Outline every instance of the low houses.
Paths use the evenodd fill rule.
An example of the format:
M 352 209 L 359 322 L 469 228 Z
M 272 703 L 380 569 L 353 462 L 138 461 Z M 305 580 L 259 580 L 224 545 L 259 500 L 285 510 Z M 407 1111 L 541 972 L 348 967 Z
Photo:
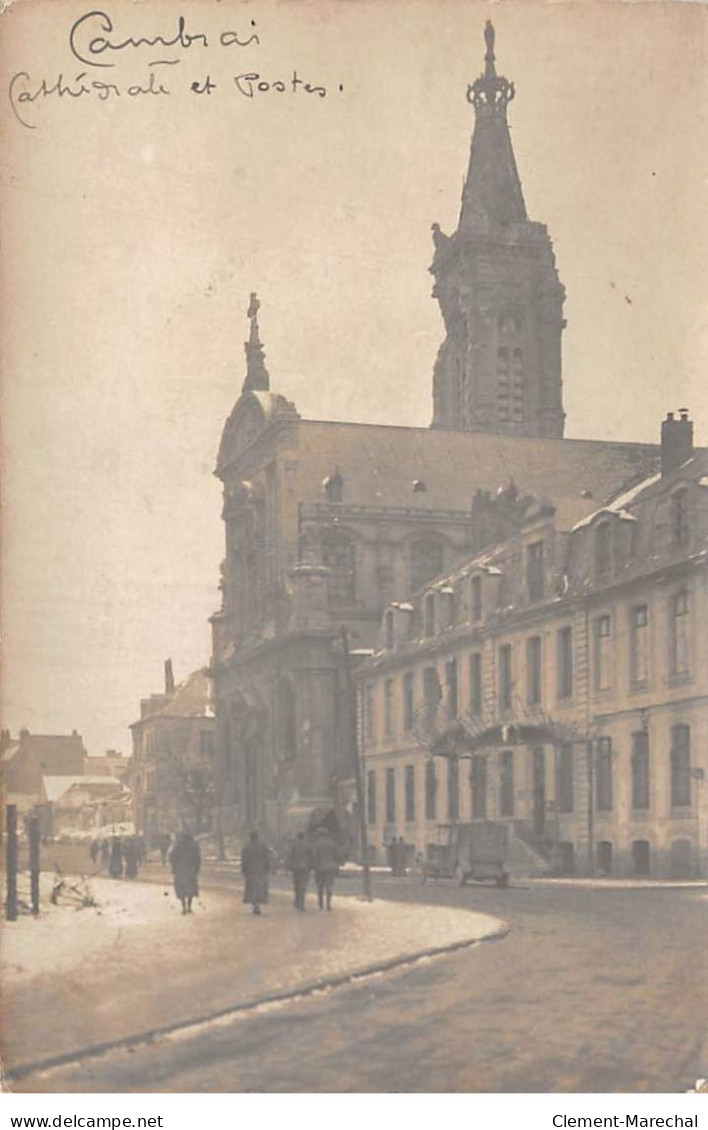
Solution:
M 683 411 L 676 420 L 671 413 L 662 426 L 661 471 L 640 480 L 600 506 L 589 497 L 564 506 L 519 493 L 513 485 L 494 496 L 478 495 L 472 514 L 472 536 L 478 551 L 416 593 L 410 603 L 393 603 L 384 614 L 376 654 L 358 670 L 362 743 L 365 760 L 369 838 L 379 854 L 395 834 L 425 853 L 443 824 L 490 819 L 509 823 L 516 865 L 519 870 L 687 878 L 708 874 L 708 635 L 700 630 L 708 621 L 708 451 L 693 452 L 692 422 Z
M 46 735 L 32 734 L 26 729 L 21 729 L 18 739 L 13 739 L 8 731 L 4 730 L 0 736 L 0 749 L 2 756 L 3 786 L 5 803 L 15 804 L 21 813 L 27 813 L 41 802 L 43 777 L 47 775 L 56 776 L 81 776 L 84 772 L 84 766 L 87 756 L 82 737 L 74 730 L 71 735 Z
M 171 660 L 165 662 L 165 691 L 142 700 L 140 720 L 132 724 L 133 752 L 131 779 L 134 796 L 134 818 L 136 829 L 147 836 L 149 842 L 154 843 L 159 836 L 173 832 L 185 825 L 197 834 L 211 830 L 211 813 L 216 801 L 214 776 L 216 719 L 213 711 L 211 680 L 203 669 L 192 672 L 181 685 L 175 686 Z
M 97 756 L 87 756 L 84 763 L 84 771 L 87 776 L 111 776 L 117 778 L 121 781 L 127 781 L 131 770 L 131 758 L 125 756 L 117 750 L 107 750 L 105 754 Z
M 118 778 L 105 775 L 83 776 L 45 776 L 42 781 L 42 788 L 39 810 L 42 835 L 53 838 L 84 833 L 94 833 L 99 837 L 102 829 L 115 824 L 125 823 L 131 819 L 131 792 Z

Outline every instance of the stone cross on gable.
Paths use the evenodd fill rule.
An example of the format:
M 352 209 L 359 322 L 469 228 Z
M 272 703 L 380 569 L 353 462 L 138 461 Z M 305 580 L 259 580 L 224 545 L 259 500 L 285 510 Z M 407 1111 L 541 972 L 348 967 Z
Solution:
M 260 303 L 257 297 L 257 292 L 251 292 L 250 297 L 250 304 L 247 312 L 247 316 L 251 321 L 253 326 L 254 320 L 257 320 L 258 311 L 260 308 Z

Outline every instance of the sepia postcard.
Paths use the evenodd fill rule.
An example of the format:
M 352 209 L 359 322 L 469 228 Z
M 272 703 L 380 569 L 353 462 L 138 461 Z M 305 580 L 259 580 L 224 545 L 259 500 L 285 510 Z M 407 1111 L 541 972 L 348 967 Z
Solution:
M 663 1103 L 594 1121 L 557 1102 L 541 1126 L 696 1126 L 708 1075 L 708 210 L 708 6 L 695 2 L 411 0 L 13 0 L 0 15 L 2 471 L 2 1085 L 8 1096 L 241 1094 L 652 1095 Z M 141 1106 L 134 1127 L 168 1125 Z M 108 1125 L 56 1120 L 11 1125 Z

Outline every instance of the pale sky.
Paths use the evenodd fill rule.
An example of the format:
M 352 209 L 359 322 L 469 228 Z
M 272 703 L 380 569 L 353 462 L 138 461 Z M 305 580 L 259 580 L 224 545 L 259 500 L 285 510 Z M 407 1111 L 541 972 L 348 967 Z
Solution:
M 468 0 L 302 2 L 89 4 L 19 0 L 2 17 L 2 258 L 4 726 L 54 734 L 79 729 L 93 755 L 112 746 L 130 752 L 128 726 L 139 715 L 139 699 L 161 688 L 163 660 L 171 655 L 178 680 L 207 660 L 223 543 L 219 485 L 212 472 L 223 423 L 241 388 L 248 293 L 257 289 L 270 383 L 309 417 L 427 426 L 431 415 L 431 373 L 444 328 L 431 292 L 431 222 L 453 230 L 474 120 L 465 89 L 483 68 L 483 20 L 494 18 L 498 69 L 517 84 L 508 117 L 529 215 L 548 225 L 567 292 L 564 382 L 568 436 L 655 441 L 665 410 L 690 406 L 700 442 L 707 443 L 708 122 L 707 7 L 685 3 L 475 3 Z M 139 36 L 175 38 L 179 14 L 189 35 L 206 35 L 209 45 L 130 47 L 88 55 L 88 42 L 100 34 L 114 45 Z M 79 96 L 36 93 L 82 74 L 120 89 Z M 251 71 L 289 87 L 245 97 L 233 77 Z M 129 96 L 128 86 L 147 83 L 151 61 L 177 58 L 179 63 L 151 68 L 172 94 Z M 70 54 L 69 28 L 92 8 L 106 11 L 114 30 L 80 23 L 74 43 L 88 63 Z M 326 98 L 290 88 L 294 69 L 304 81 L 327 87 Z M 261 39 L 246 47 L 218 43 L 224 30 Z M 210 95 L 188 89 L 208 75 L 216 86 Z M 12 113 L 7 87 L 17 72 L 14 105 L 28 129 Z

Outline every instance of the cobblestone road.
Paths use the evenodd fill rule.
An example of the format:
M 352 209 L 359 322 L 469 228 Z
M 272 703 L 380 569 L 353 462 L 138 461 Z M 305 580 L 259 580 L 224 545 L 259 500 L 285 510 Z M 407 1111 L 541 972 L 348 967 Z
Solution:
M 559 887 L 469 888 L 386 881 L 379 884 L 381 897 L 425 902 L 431 906 L 466 905 L 508 920 L 513 929 L 506 939 L 361 982 L 318 997 L 281 1006 L 131 1052 L 126 1051 L 22 1081 L 22 1090 L 63 1091 L 416 1091 L 573 1091 L 681 1091 L 706 1072 L 708 898 L 705 888 L 616 890 Z

